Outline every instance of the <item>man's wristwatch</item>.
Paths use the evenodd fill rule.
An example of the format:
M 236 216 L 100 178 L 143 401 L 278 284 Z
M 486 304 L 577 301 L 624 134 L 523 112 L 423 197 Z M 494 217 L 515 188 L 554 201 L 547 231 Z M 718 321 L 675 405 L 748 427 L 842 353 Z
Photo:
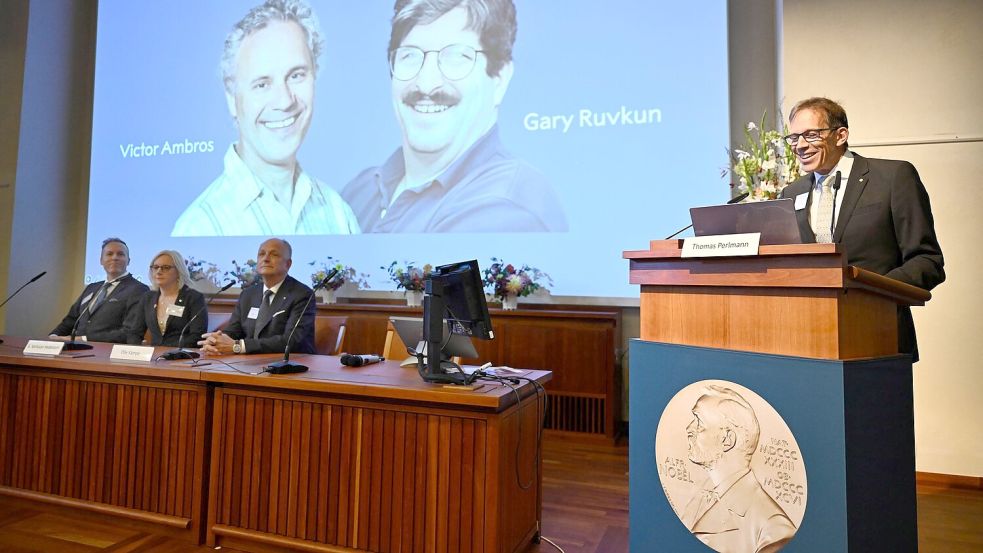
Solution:
M 234 354 L 241 354 L 242 352 L 242 346 L 241 341 L 237 340 L 233 342 L 233 345 L 232 350 Z

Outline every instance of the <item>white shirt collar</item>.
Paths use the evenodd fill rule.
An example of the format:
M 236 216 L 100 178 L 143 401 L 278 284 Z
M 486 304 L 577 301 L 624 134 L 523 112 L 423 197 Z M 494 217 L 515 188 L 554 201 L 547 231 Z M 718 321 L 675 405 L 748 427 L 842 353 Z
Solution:
M 854 161 L 854 155 L 851 151 L 847 150 L 840 158 L 835 166 L 827 173 L 834 175 L 838 170 L 841 175 L 841 187 L 846 185 L 850 175 Z M 820 181 L 827 175 L 822 175 L 817 172 L 813 172 L 813 180 L 814 188 L 821 188 Z
M 286 275 L 281 281 L 271 287 L 267 287 L 264 282 L 264 296 L 266 295 L 266 291 L 269 290 L 273 292 L 274 298 L 278 292 L 278 291 L 285 281 L 286 279 Z
M 113 286 L 119 283 L 123 278 L 127 277 L 130 273 L 128 271 L 118 277 L 114 279 L 110 280 L 107 275 L 106 281 L 106 285 L 109 286 Z

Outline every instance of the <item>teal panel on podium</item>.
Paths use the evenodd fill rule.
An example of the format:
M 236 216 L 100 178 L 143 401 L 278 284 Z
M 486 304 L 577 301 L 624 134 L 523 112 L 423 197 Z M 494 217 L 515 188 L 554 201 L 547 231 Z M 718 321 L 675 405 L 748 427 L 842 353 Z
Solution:
M 634 553 L 669 551 L 675 553 L 716 551 L 737 552 L 769 550 L 830 552 L 917 551 L 911 363 L 909 355 L 854 361 L 823 360 L 713 349 L 633 340 L 630 346 L 630 550 Z

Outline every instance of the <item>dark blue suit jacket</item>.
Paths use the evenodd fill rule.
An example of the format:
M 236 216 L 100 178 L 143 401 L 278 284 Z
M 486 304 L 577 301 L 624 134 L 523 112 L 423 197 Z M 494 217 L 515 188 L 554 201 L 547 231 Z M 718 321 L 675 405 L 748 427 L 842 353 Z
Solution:
M 90 341 L 127 343 L 125 323 L 129 313 L 138 303 L 142 295 L 148 291 L 148 287 L 129 274 L 122 278 L 108 297 L 93 311 L 86 310 L 81 300 L 86 299 L 86 304 L 91 301 L 105 281 L 96 282 L 87 286 L 58 326 L 53 329 L 50 334 L 69 336 L 77 320 L 76 336 L 84 336 Z
M 306 353 L 316 353 L 314 342 L 316 303 L 313 299 L 307 304 L 308 298 L 314 293 L 311 289 L 288 275 L 274 297 L 266 320 L 248 318 L 251 307 L 260 308 L 264 288 L 262 283 L 247 288 L 243 290 L 223 332 L 234 339 L 245 339 L 246 353 L 262 353 L 283 352 L 287 344 L 287 339 L 295 323 L 299 322 L 291 340 L 291 352 Z

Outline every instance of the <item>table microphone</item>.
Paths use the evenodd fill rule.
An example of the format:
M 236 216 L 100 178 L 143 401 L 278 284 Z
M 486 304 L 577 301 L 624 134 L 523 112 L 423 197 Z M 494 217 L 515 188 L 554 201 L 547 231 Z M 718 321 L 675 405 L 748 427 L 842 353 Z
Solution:
M 230 281 L 218 291 L 212 294 L 210 298 L 206 302 L 183 327 L 179 336 L 178 344 L 178 348 L 161 354 L 160 358 L 166 360 L 193 359 L 200 357 L 200 353 L 189 350 L 182 347 L 183 339 L 184 334 L 191 324 L 207 307 L 216 297 L 230 288 L 235 284 L 235 281 Z
M 34 277 L 24 284 L 11 294 L 0 304 L 0 309 L 5 305 L 24 288 L 28 285 L 36 281 L 45 275 L 47 271 L 43 271 Z M 4 342 L 0 338 L 0 343 Z
M 725 206 L 726 205 L 734 204 L 739 203 L 748 197 L 750 193 L 743 193 L 739 195 L 726 202 Z M 672 238 L 693 226 L 692 222 L 691 224 L 677 231 L 665 238 L 666 241 Z
M 364 355 L 348 354 L 346 353 L 341 355 L 340 360 L 341 364 L 346 366 L 357 367 L 376 363 L 384 361 L 384 357 L 376 355 Z
M 71 332 L 69 341 L 65 343 L 63 350 L 68 351 L 86 350 L 93 349 L 93 345 L 82 342 L 75 342 L 77 328 L 84 314 L 89 311 L 92 302 L 91 300 L 86 303 L 86 305 L 80 313 L 74 324 Z M 106 286 L 105 282 L 102 286 Z M 98 294 L 98 289 L 95 293 Z
M 286 341 L 283 360 L 270 364 L 264 368 L 264 372 L 268 372 L 272 374 L 286 374 L 303 372 L 308 370 L 307 366 L 294 362 L 289 361 L 290 344 L 293 335 L 300 322 L 303 318 L 310 301 L 315 297 L 316 291 L 328 285 L 333 278 L 339 273 L 339 269 L 332 269 L 327 276 L 315 285 L 310 294 L 299 316 L 290 332 Z

